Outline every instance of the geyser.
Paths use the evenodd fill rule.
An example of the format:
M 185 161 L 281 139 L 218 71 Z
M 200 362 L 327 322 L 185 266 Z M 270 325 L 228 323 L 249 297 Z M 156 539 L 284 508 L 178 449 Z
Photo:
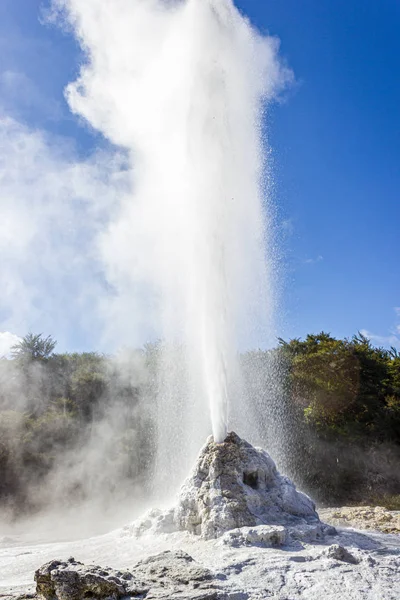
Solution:
M 112 287 L 110 329 L 119 342 L 131 344 L 161 337 L 164 341 L 158 367 L 158 410 L 157 476 L 167 490 L 181 482 L 211 426 L 215 441 L 224 441 L 228 426 L 241 429 L 240 422 L 247 421 L 247 433 L 252 427 L 252 416 L 241 401 L 238 353 L 245 348 L 264 345 L 269 336 L 274 298 L 271 283 L 270 230 L 263 204 L 267 210 L 266 146 L 262 116 L 266 105 L 290 78 L 290 73 L 277 60 L 277 40 L 259 35 L 229 0 L 114 0 L 111 10 L 109 0 L 54 0 L 53 5 L 64 14 L 73 26 L 87 58 L 77 81 L 69 86 L 66 94 L 71 108 L 100 130 L 111 142 L 126 149 L 128 167 L 132 172 L 132 188 L 121 200 L 107 231 L 100 241 L 100 251 L 106 265 L 108 282 Z
M 133 533 L 140 535 L 147 533 L 168 533 L 180 530 L 209 539 L 224 536 L 232 544 L 249 541 L 282 545 L 289 542 L 289 538 L 308 540 L 323 539 L 326 534 L 333 535 L 336 531 L 320 521 L 313 501 L 306 495 L 298 491 L 292 481 L 279 473 L 273 460 L 264 450 L 253 446 L 232 432 L 220 443 L 216 443 L 211 436 L 201 451 L 191 472 L 181 488 L 176 506 L 166 511 L 153 510 L 133 525 Z

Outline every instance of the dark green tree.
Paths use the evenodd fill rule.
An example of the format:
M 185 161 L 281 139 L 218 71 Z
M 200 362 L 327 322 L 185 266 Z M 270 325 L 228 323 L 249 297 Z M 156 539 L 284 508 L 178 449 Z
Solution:
M 11 350 L 13 358 L 33 361 L 36 360 L 47 360 L 52 355 L 57 343 L 51 336 L 44 337 L 43 334 L 38 334 L 28 333 L 21 341 L 13 346 Z

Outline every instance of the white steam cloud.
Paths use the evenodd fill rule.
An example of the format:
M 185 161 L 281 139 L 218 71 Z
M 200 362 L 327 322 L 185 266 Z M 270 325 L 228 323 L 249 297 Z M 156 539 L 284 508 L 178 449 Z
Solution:
M 139 324 L 144 331 L 184 343 L 186 349 L 187 375 L 172 376 L 173 367 L 167 360 L 163 385 L 168 406 L 162 405 L 161 455 L 171 461 L 164 444 L 179 446 L 172 452 L 191 456 L 210 428 L 203 404 L 209 401 L 214 437 L 221 442 L 235 419 L 233 400 L 238 370 L 236 355 L 238 348 L 264 342 L 270 332 L 274 300 L 270 268 L 265 251 L 265 225 L 262 212 L 263 145 L 261 123 L 263 106 L 291 79 L 291 73 L 282 67 L 277 58 L 278 42 L 255 32 L 229 0 L 189 0 L 185 2 L 135 1 L 68 0 L 53 2 L 54 8 L 72 28 L 88 58 L 77 81 L 67 87 L 67 96 L 71 109 L 103 133 L 110 141 L 127 149 L 133 170 L 132 195 L 120 203 L 119 212 L 104 233 L 101 244 L 107 277 L 115 292 L 109 324 L 121 340 L 130 341 Z M 172 406 L 179 379 L 186 381 L 186 407 L 179 402 Z M 166 472 L 164 457 L 160 470 Z
M 88 330 L 99 328 L 108 347 L 126 345 L 135 347 L 148 339 L 164 338 L 168 347 L 159 362 L 158 401 L 158 471 L 172 487 L 179 483 L 212 426 L 215 438 L 222 441 L 228 426 L 251 439 L 258 426 L 241 399 L 238 351 L 266 343 L 273 334 L 274 295 L 272 250 L 274 239 L 262 205 L 268 206 L 268 165 L 264 162 L 263 115 L 266 104 L 279 94 L 293 76 L 278 60 L 278 40 L 257 33 L 229 0 L 190 0 L 177 2 L 154 0 L 53 0 L 51 16 L 73 31 L 87 57 L 77 80 L 66 87 L 66 96 L 71 109 L 122 151 L 99 153 L 82 162 L 67 144 L 30 130 L 15 121 L 2 119 L 0 135 L 4 141 L 0 167 L 2 188 L 0 200 L 5 216 L 1 225 L 1 249 L 7 259 L 0 273 L 0 283 L 5 291 L 0 300 L 0 310 L 5 316 L 1 327 L 17 333 L 33 330 L 38 321 L 51 332 L 53 323 L 65 322 L 63 309 L 68 301 L 70 316 Z
M 7 332 L 0 332 L 0 358 L 9 356 L 11 352 L 13 347 L 20 342 L 20 338 L 14 334 Z
M 0 121 L 0 251 L 2 258 L 0 273 L 0 300 L 1 327 L 22 336 L 30 330 L 56 332 L 60 343 L 64 345 L 72 341 L 69 331 L 72 323 L 88 332 L 98 323 L 92 308 L 97 305 L 97 298 L 105 295 L 101 264 L 96 253 L 96 239 L 116 201 L 124 192 L 124 173 L 119 172 L 120 162 L 116 156 L 100 153 L 85 161 L 79 161 L 71 143 L 64 139 L 51 137 L 40 131 L 36 131 L 8 117 L 2 117 Z

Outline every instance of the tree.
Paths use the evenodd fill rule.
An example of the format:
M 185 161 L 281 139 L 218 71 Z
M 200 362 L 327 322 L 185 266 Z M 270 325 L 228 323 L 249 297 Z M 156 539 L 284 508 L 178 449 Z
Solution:
M 288 366 L 288 374 L 289 392 L 293 402 L 303 410 L 304 418 L 310 426 L 317 429 L 320 435 L 324 433 L 336 437 L 340 435 L 355 439 L 363 439 L 366 443 L 392 441 L 398 442 L 400 435 L 399 421 L 400 415 L 400 357 L 395 349 L 388 350 L 374 347 L 366 336 L 360 333 L 350 339 L 338 340 L 324 332 L 317 335 L 308 335 L 305 340 L 295 339 L 288 342 L 280 339 L 280 351 Z
M 20 342 L 12 347 L 11 350 L 13 358 L 31 361 L 40 360 L 47 360 L 52 354 L 57 343 L 51 336 L 44 337 L 43 334 L 36 334 L 28 333 Z

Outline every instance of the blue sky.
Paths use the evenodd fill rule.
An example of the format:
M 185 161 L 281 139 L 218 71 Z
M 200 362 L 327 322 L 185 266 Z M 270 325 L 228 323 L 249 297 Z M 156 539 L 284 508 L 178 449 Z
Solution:
M 400 221 L 400 4 L 395 0 L 323 0 L 268 0 L 241 0 L 240 7 L 261 28 L 281 38 L 281 51 L 294 71 L 297 83 L 284 104 L 275 108 L 270 136 L 275 155 L 277 179 L 276 199 L 282 213 L 292 226 L 291 234 L 286 243 L 287 283 L 284 297 L 287 311 L 287 335 L 302 336 L 311 331 L 325 330 L 339 336 L 347 336 L 364 329 L 379 337 L 396 339 L 396 328 L 399 324 L 395 309 L 400 303 L 399 241 Z
M 375 343 L 400 346 L 400 288 L 399 266 L 400 184 L 400 76 L 400 3 L 396 0 L 267 0 L 238 0 L 237 5 L 261 31 L 278 36 L 281 41 L 281 54 L 295 73 L 296 83 L 270 111 L 268 126 L 275 164 L 275 193 L 283 252 L 284 290 L 281 302 L 282 324 L 279 333 L 285 337 L 300 337 L 310 332 L 328 331 L 337 336 L 350 336 L 358 330 L 368 331 Z M 39 23 L 41 3 L 37 0 L 2 0 L 0 7 L 0 104 L 3 112 L 32 128 L 71 138 L 71 153 L 83 157 L 100 145 L 105 145 L 100 136 L 91 133 L 70 114 L 63 96 L 63 87 L 78 74 L 81 57 L 75 41 L 61 30 Z M 61 341 L 61 349 L 90 348 L 88 333 L 78 327 L 67 334 L 54 332 Z M 22 336 L 24 327 L 47 329 L 47 320 L 30 321 L 27 316 L 12 332 Z M 5 314 L 0 329 L 10 329 Z

